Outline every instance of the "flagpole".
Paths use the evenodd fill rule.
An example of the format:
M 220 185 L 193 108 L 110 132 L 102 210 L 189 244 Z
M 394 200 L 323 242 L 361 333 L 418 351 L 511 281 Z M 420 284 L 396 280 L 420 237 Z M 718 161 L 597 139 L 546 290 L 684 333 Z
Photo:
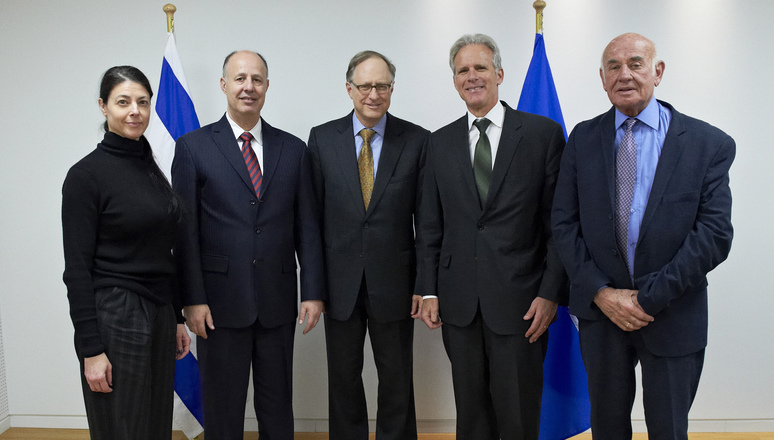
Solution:
M 167 34 L 175 34 L 175 13 L 178 9 L 172 3 L 168 3 L 162 8 L 167 17 Z M 193 103 L 191 103 L 191 111 L 193 114 L 194 126 L 188 129 L 194 129 L 199 127 L 199 122 L 196 118 L 196 114 L 193 108 Z M 158 119 L 158 115 L 154 110 L 154 116 L 164 130 L 169 130 L 163 125 L 165 124 Z M 177 394 L 174 398 L 179 402 L 182 407 L 185 408 L 186 403 L 182 401 Z M 179 411 L 177 407 L 178 403 L 175 403 L 175 407 L 173 410 L 173 414 Z M 194 419 L 194 424 L 198 425 L 198 422 L 192 414 L 189 418 Z M 197 440 L 201 439 L 201 434 L 194 437 L 193 436 L 193 440 Z M 175 138 L 170 136 L 169 132 L 167 135 L 172 142 L 174 142 Z M 173 44 L 175 58 L 177 58 L 177 48 L 176 49 Z M 179 371 L 177 368 L 177 363 L 182 361 L 176 361 L 175 370 L 178 375 Z M 170 41 L 173 42 L 175 36 L 169 35 Z M 148 133 L 148 137 L 154 137 L 157 135 Z M 162 68 L 162 84 L 164 79 L 163 66 Z M 159 84 L 159 95 L 161 95 L 161 84 Z M 196 360 L 194 360 L 194 367 L 198 372 L 198 367 L 195 366 Z M 179 420 L 175 417 L 175 421 L 179 424 Z M 185 432 L 186 426 L 181 426 Z M 203 429 L 199 424 L 199 430 Z M 163 140 L 163 135 L 158 135 L 162 138 Z M 167 54 L 165 50 L 165 58 Z M 173 70 L 172 76 L 174 76 L 174 72 Z M 198 383 L 198 375 L 196 379 Z M 175 389 L 176 394 L 178 390 Z M 187 356 L 183 361 L 188 358 Z M 158 100 L 157 102 L 157 108 L 158 106 Z M 191 354 L 187 355 L 191 357 Z M 188 437 L 187 433 L 185 436 Z M 165 61 L 166 64 L 166 58 Z
M 166 13 L 167 19 L 167 32 L 170 33 L 174 32 L 174 14 L 176 11 L 176 7 L 172 4 L 167 4 L 163 7 L 163 11 Z
M 536 0 L 533 4 L 533 6 L 536 11 L 536 34 L 543 34 L 543 10 L 546 6 L 546 2 L 542 0 Z

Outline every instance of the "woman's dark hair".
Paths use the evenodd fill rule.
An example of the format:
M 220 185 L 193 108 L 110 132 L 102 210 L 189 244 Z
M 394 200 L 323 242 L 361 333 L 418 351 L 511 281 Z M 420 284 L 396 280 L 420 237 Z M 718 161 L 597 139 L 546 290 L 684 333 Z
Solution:
M 146 89 L 149 98 L 153 97 L 153 90 L 146 76 L 138 69 L 132 66 L 125 65 L 112 67 L 103 74 L 100 86 L 99 96 L 103 103 L 107 103 L 110 94 L 115 87 L 120 84 L 127 81 L 139 84 Z M 153 156 L 152 150 L 145 139 L 146 145 L 148 145 L 148 155 L 146 159 L 149 165 L 149 172 L 151 180 L 156 187 L 169 196 L 170 200 L 169 211 L 178 215 L 178 221 L 182 220 L 183 211 L 179 198 L 158 166 Z M 109 131 L 107 121 L 104 122 L 104 131 Z
M 153 95 L 153 90 L 146 76 L 138 69 L 132 66 L 125 65 L 123 66 L 115 66 L 110 68 L 103 74 L 100 87 L 99 97 L 103 103 L 107 103 L 111 92 L 118 85 L 127 81 L 137 83 L 144 87 L 148 93 L 150 99 Z M 106 120 L 104 126 L 105 132 L 109 131 Z

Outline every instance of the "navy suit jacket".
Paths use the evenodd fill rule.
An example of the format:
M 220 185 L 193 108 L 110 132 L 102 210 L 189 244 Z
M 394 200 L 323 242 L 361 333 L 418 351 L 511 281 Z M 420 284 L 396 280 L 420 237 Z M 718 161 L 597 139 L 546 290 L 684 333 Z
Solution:
M 571 280 L 570 311 L 580 318 L 591 320 L 608 319 L 594 304 L 595 293 L 603 286 L 640 290 L 637 299 L 643 309 L 656 319 L 640 330 L 647 349 L 658 356 L 679 356 L 695 352 L 705 347 L 707 340 L 707 273 L 724 260 L 729 253 L 733 232 L 731 221 L 731 197 L 728 172 L 735 155 L 735 143 L 730 137 L 715 127 L 679 113 L 667 103 L 660 102 L 672 111 L 672 119 L 665 138 L 642 223 L 634 258 L 634 285 L 632 285 L 623 257 L 618 250 L 615 237 L 614 210 L 615 200 L 614 109 L 591 120 L 578 124 L 572 132 L 563 156 L 554 204 L 552 221 L 556 243 Z
M 262 118 L 263 180 L 260 199 L 256 197 L 240 148 L 225 115 L 218 121 L 178 138 L 172 169 L 172 185 L 184 201 L 189 219 L 179 238 L 175 253 L 179 264 L 181 289 L 185 305 L 208 304 L 216 327 L 241 328 L 251 326 L 257 317 L 263 326 L 272 327 L 293 322 L 297 316 L 297 294 L 296 254 L 301 267 L 301 300 L 324 300 L 321 242 L 317 210 L 313 193 L 309 158 L 303 141 L 271 126 Z
M 484 321 L 494 333 L 506 335 L 524 334 L 532 323 L 522 319 L 537 296 L 561 303 L 566 289 L 566 275 L 554 246 L 550 224 L 550 215 L 560 160 L 565 141 L 561 126 L 548 118 L 514 110 L 506 105 L 503 129 L 494 164 L 488 198 L 481 209 L 475 183 L 469 147 L 467 115 L 431 134 L 421 207 L 419 283 L 423 294 L 438 294 L 440 315 L 444 322 L 461 327 L 471 324 L 479 307 Z
M 421 127 L 388 114 L 380 158 L 368 210 L 365 210 L 359 176 L 351 112 L 347 117 L 328 122 L 311 130 L 308 144 L 311 156 L 315 193 L 323 214 L 323 236 L 328 292 L 326 311 L 330 317 L 339 320 L 347 320 L 353 311 L 364 275 L 374 318 L 380 322 L 390 322 L 409 318 L 416 274 L 415 231 L 415 217 L 419 200 L 429 132 Z

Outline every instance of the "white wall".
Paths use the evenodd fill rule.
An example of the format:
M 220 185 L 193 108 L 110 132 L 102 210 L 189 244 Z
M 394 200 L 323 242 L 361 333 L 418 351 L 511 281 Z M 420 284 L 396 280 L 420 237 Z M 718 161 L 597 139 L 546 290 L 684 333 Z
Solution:
M 5 372 L 4 354 L 2 334 L 2 324 L 0 320 L 0 433 L 5 431 L 10 426 L 10 422 L 8 401 L 7 386 Z
M 648 0 L 548 0 L 545 22 L 547 49 L 568 128 L 610 108 L 598 76 L 599 57 L 608 40 L 625 31 L 637 31 L 654 39 L 667 66 L 664 80 L 655 93 L 683 112 L 719 126 L 736 139 L 739 153 L 731 172 L 736 236 L 730 259 L 710 275 L 710 338 L 703 378 L 691 416 L 693 430 L 774 430 L 774 384 L 768 371 L 774 362 L 771 320 L 774 301 L 768 282 L 774 236 L 768 223 L 774 186 L 769 171 L 774 160 L 767 109 L 774 100 L 772 85 L 774 3 L 764 0 Z M 67 169 L 100 141 L 101 115 L 96 104 L 99 77 L 110 65 L 133 64 L 157 84 L 166 35 L 163 1 L 82 1 L 0 0 L 0 152 L 0 300 L 9 410 L 14 426 L 86 426 L 64 284 L 59 211 L 61 185 Z M 269 122 L 306 139 L 310 127 L 345 114 L 352 108 L 344 89 L 344 74 L 349 58 L 362 48 L 382 51 L 398 66 L 391 112 L 434 130 L 464 114 L 464 106 L 453 88 L 447 60 L 449 46 L 463 33 L 482 32 L 492 35 L 501 47 L 506 76 L 499 95 L 515 107 L 531 54 L 534 35 L 532 0 L 437 0 L 237 1 L 177 0 L 177 44 L 201 122 L 219 119 L 226 105 L 217 83 L 223 56 L 235 49 L 249 48 L 260 51 L 269 62 L 271 85 L 263 115 Z M 418 418 L 427 430 L 452 428 L 455 415 L 448 365 L 438 333 L 416 326 L 416 385 Z M 323 427 L 327 414 L 326 379 L 323 329 L 297 339 L 295 405 L 300 426 Z M 369 398 L 374 402 L 376 376 L 370 362 L 366 368 Z M 639 403 L 633 417 L 643 419 Z

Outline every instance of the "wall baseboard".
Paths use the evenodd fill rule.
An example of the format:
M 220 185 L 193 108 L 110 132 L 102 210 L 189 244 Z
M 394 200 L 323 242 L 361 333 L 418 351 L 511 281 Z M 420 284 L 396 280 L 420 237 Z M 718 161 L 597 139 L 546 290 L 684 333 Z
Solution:
M 77 429 L 88 429 L 86 416 L 20 415 L 11 415 L 0 421 L 0 434 L 12 427 L 38 428 Z M 724 419 L 702 420 L 693 419 L 689 420 L 689 432 L 711 432 L 715 433 L 732 432 L 774 432 L 774 418 L 769 419 Z M 439 420 L 417 420 L 418 433 L 455 433 L 456 422 L 453 418 Z M 328 432 L 328 419 L 295 419 L 295 432 Z M 647 432 L 644 420 L 632 420 L 633 432 L 640 433 Z M 257 431 L 257 420 L 253 418 L 245 418 L 245 431 Z M 375 420 L 369 420 L 370 431 L 375 431 Z
M 85 415 L 79 416 L 40 415 L 10 415 L 11 427 L 18 428 L 45 428 L 68 429 L 88 429 L 87 419 Z

